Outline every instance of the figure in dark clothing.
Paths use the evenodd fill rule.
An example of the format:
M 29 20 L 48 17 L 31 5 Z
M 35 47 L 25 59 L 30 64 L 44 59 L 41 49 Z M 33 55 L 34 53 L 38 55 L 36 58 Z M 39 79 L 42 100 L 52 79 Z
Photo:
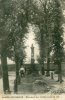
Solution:
M 25 68 L 23 67 L 21 67 L 19 71 L 19 76 L 21 77 L 25 76 Z

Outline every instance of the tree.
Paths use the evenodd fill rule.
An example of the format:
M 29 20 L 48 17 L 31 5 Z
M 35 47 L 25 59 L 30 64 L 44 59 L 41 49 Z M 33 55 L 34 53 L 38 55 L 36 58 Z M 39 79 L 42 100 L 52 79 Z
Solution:
M 55 55 L 54 59 L 55 57 L 54 61 L 55 63 L 58 67 L 58 80 L 61 84 L 62 80 L 62 71 L 61 66 L 63 55 L 63 35 L 62 22 L 62 17 L 63 19 L 61 7 L 59 0 L 54 0 L 53 5 L 53 10 L 54 14 L 53 15 L 54 27 L 53 34 L 54 32 L 53 37 L 54 51 L 54 57 Z
M 2 52 L 1 56 L 2 55 L 2 60 L 1 58 L 3 70 L 4 73 L 4 69 L 6 69 L 5 72 L 7 72 L 2 74 L 4 74 L 3 77 L 3 84 L 5 84 L 4 89 L 5 90 L 6 90 L 6 86 L 7 87 L 5 83 L 5 81 L 9 84 L 8 75 L 8 68 L 6 67 L 7 63 L 5 62 L 7 58 L 8 54 L 7 51 L 12 48 L 13 45 L 14 47 L 15 56 L 16 68 L 16 81 L 17 83 L 18 76 L 17 72 L 18 74 L 18 68 L 19 70 L 18 65 L 18 57 L 16 51 L 15 53 L 16 46 L 17 48 L 17 44 L 16 41 L 17 43 L 17 38 L 19 39 L 20 37 L 22 44 L 23 42 L 23 36 L 24 38 L 26 31 L 27 33 L 26 25 L 27 27 L 27 22 L 26 7 L 23 5 L 25 5 L 25 1 L 24 0 L 20 1 L 21 0 L 17 1 L 10 1 L 12 0 L 8 1 L 8 0 L 3 1 L 4 0 L 0 1 L 1 6 L 0 7 L 1 11 L 0 14 L 1 12 L 0 21 L 0 30 L 1 34 L 0 35 L 1 35 L 1 39 L 4 38 L 5 38 L 4 41 L 4 46 L 2 43 L 2 50 L 3 48 Z M 5 76 L 7 76 L 6 80 L 5 80 Z M 6 53 L 5 55 L 4 53 L 5 53 Z M 4 55 L 3 57 L 3 53 Z M 9 87 L 9 85 L 7 86 Z
M 37 35 L 37 40 L 40 42 L 38 42 L 40 46 L 40 51 L 41 61 L 42 64 L 42 61 L 44 66 L 44 61 L 46 57 L 47 59 L 47 76 L 49 76 L 50 64 L 50 53 L 52 50 L 52 44 L 53 46 L 52 41 L 52 31 L 53 27 L 52 16 L 53 12 L 51 11 L 53 10 L 52 3 L 50 0 L 43 0 L 45 1 L 40 0 L 40 7 L 36 9 L 38 9 L 36 13 L 36 16 L 34 17 L 38 18 L 36 20 L 36 24 L 38 25 L 40 32 L 37 33 L 40 35 Z
M 0 21 L 0 33 L 1 37 L 0 38 L 1 42 L 0 40 L 1 46 L 1 61 L 2 67 L 3 81 L 3 89 L 5 94 L 7 89 L 8 92 L 10 92 L 9 84 L 8 73 L 7 59 L 7 43 L 6 38 L 8 34 L 8 32 L 5 36 L 4 26 L 5 28 L 5 20 L 6 18 L 4 16 L 4 7 L 3 6 L 4 2 L 2 1 L 0 1 L 1 6 L 0 7 L 0 12 L 1 10 L 0 14 L 1 12 Z

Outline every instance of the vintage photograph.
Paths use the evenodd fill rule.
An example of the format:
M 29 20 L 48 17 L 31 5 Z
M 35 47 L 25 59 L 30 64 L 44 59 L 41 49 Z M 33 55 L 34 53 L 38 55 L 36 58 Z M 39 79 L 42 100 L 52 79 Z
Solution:
M 65 0 L 0 0 L 0 94 L 7 94 L 11 95 L 11 94 L 15 95 L 33 94 L 45 94 L 51 94 L 58 95 L 65 94 Z

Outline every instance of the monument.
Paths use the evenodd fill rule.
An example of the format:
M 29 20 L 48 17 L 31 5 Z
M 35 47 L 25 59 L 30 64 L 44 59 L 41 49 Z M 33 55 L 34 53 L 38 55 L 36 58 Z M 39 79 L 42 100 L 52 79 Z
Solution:
M 32 43 L 31 50 L 31 64 L 34 64 L 34 47 Z
M 31 48 L 31 71 L 30 69 L 31 73 L 34 73 L 35 72 L 35 68 L 34 57 L 34 47 L 32 43 Z

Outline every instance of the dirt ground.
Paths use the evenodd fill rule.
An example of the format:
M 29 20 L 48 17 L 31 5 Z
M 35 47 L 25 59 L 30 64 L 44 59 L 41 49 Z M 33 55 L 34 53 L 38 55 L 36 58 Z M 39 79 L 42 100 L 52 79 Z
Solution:
M 61 94 L 65 93 L 65 78 L 63 75 L 63 82 L 61 84 L 58 82 L 57 81 L 57 77 L 58 79 L 57 74 L 54 74 L 54 79 L 51 79 L 50 75 L 49 77 L 44 76 L 46 75 L 41 75 L 37 76 L 39 75 L 35 76 L 31 75 L 26 75 L 26 76 L 21 78 L 21 82 L 18 86 L 18 94 L 36 94 L 39 93 L 37 94 L 43 93 L 41 94 L 45 93 L 49 93 L 50 95 L 50 93 L 55 94 Z M 9 82 L 10 86 L 11 94 L 14 94 L 14 85 L 15 73 L 13 72 L 9 72 Z M 3 82 L 1 77 L 0 80 L 0 92 L 3 93 Z

